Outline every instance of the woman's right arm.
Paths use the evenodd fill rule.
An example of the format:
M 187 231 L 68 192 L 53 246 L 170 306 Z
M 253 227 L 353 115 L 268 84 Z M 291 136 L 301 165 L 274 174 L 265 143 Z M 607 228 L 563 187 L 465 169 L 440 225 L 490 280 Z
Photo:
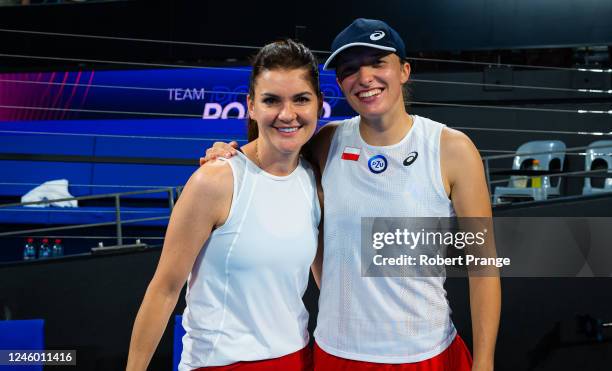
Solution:
M 156 349 L 178 300 L 182 288 L 202 247 L 215 226 L 223 224 L 229 212 L 233 191 L 233 179 L 230 166 L 226 163 L 214 161 L 198 169 L 190 178 L 173 210 L 168 226 L 161 256 L 155 274 L 148 287 L 134 324 L 131 340 L 126 371 L 146 370 Z

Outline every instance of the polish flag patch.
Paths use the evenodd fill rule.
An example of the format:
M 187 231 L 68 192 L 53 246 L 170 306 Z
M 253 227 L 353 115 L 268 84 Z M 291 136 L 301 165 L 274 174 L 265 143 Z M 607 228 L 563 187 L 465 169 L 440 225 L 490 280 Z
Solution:
M 343 151 L 341 159 L 343 160 L 358 161 L 360 154 L 360 148 L 349 147 L 347 146 Z

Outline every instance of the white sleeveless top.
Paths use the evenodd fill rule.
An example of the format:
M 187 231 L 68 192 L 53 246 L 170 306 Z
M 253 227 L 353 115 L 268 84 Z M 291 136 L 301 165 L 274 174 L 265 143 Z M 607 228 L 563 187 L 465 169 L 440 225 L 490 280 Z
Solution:
M 455 214 L 444 188 L 440 166 L 440 136 L 444 125 L 419 116 L 413 116 L 414 125 L 399 143 L 388 146 L 370 146 L 362 139 L 359 130 L 359 116 L 341 122 L 335 130 L 322 179 L 324 195 L 324 229 L 325 237 L 323 269 L 317 326 L 314 334 L 318 345 L 329 354 L 348 359 L 382 363 L 409 363 L 429 359 L 445 350 L 455 338 L 456 330 L 450 318 L 451 313 L 443 286 L 445 277 L 362 277 L 360 255 L 361 217 L 447 217 Z M 369 169 L 368 160 L 377 155 L 385 156 L 387 165 L 383 172 L 380 160 Z M 407 166 L 403 163 L 414 157 L 417 152 L 416 158 Z
M 274 176 L 261 169 L 240 153 L 228 160 L 233 172 L 233 197 L 229 215 L 225 224 L 213 231 L 196 260 L 187 281 L 186 305 L 182 325 L 186 331 L 179 370 L 191 370 L 199 367 L 227 365 L 240 361 L 249 361 L 276 358 L 298 351 L 308 344 L 308 314 L 302 300 L 308 282 L 309 270 L 316 253 L 320 211 L 314 174 L 308 163 L 302 160 L 296 169 L 288 176 Z

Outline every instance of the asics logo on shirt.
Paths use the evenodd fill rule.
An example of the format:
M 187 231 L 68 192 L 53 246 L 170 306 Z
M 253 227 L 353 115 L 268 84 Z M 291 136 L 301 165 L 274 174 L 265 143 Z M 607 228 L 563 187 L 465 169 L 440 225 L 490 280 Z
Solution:
M 416 161 L 416 160 L 418 156 L 418 152 L 414 151 L 410 153 L 409 153 L 407 157 L 403 162 L 404 167 L 405 166 L 409 166 Z

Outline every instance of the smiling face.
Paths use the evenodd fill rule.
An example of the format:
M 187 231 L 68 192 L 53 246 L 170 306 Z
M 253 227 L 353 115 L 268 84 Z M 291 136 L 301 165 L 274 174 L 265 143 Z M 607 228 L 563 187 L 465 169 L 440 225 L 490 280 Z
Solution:
M 247 96 L 250 117 L 257 122 L 259 137 L 262 141 L 261 146 L 278 153 L 285 154 L 297 153 L 306 142 L 311 138 L 315 131 L 318 117 L 319 103 L 316 93 L 308 79 L 308 70 L 301 68 L 296 69 L 281 69 L 263 70 L 255 80 L 254 89 L 254 96 Z
M 401 110 L 405 111 L 402 93 L 402 85 L 407 82 L 410 74 L 410 65 L 404 62 L 395 54 L 373 48 L 363 47 L 353 47 L 339 54 L 336 71 L 337 81 L 352 108 L 365 118 L 370 119 L 380 119 L 390 113 Z

